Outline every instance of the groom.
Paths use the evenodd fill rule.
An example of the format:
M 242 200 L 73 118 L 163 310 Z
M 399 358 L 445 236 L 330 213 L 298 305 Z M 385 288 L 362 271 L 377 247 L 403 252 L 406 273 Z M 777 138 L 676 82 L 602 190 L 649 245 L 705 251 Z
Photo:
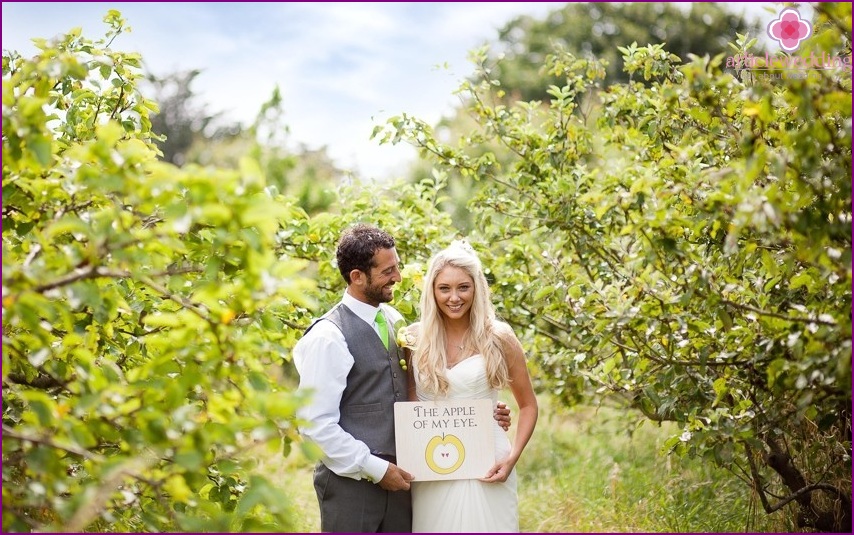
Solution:
M 395 401 L 407 401 L 407 375 L 399 363 L 404 356 L 390 327 L 404 318 L 386 303 L 392 301 L 394 284 L 401 281 L 400 262 L 392 236 L 376 227 L 359 224 L 345 231 L 341 237 L 336 252 L 338 268 L 348 286 L 341 301 L 310 326 L 294 348 L 293 357 L 300 379 L 299 392 L 313 392 L 311 403 L 299 410 L 298 416 L 309 423 L 300 433 L 321 448 L 324 456 L 314 471 L 314 484 L 320 506 L 321 532 L 412 532 L 412 512 L 410 487 L 413 476 L 396 465 L 393 408 Z M 509 410 L 503 407 L 496 410 L 496 419 L 506 428 L 509 424 Z
M 393 410 L 394 402 L 407 400 L 407 377 L 399 363 L 403 352 L 388 334 L 389 327 L 403 318 L 390 306 L 379 306 L 392 300 L 392 286 L 401 281 L 400 262 L 392 236 L 375 227 L 356 225 L 343 233 L 336 252 L 338 267 L 347 285 L 347 290 L 338 304 L 312 324 L 294 348 L 294 361 L 300 377 L 299 391 L 313 391 L 312 402 L 300 410 L 299 416 L 310 423 L 301 433 L 321 448 L 324 456 L 315 468 L 314 483 L 321 512 L 321 532 L 410 532 L 412 515 L 410 492 L 411 474 L 396 466 Z M 379 335 L 381 322 L 385 323 L 385 344 Z

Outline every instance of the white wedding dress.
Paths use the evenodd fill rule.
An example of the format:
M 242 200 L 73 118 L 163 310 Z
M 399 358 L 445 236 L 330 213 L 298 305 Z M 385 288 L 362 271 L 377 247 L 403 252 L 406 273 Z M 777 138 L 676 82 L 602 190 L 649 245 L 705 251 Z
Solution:
M 485 483 L 475 479 L 461 480 L 413 482 L 411 487 L 413 510 L 413 532 L 423 533 L 480 532 L 519 532 L 519 526 L 515 467 L 505 483 Z M 477 399 L 490 398 L 495 405 L 498 393 L 489 387 L 486 377 L 485 362 L 481 355 L 474 355 L 463 360 L 446 372 L 450 385 L 447 395 L 443 399 Z M 505 459 L 510 453 L 510 444 L 505 431 L 494 421 L 495 460 Z M 433 396 L 421 392 L 416 379 L 416 392 L 420 401 L 433 400 Z

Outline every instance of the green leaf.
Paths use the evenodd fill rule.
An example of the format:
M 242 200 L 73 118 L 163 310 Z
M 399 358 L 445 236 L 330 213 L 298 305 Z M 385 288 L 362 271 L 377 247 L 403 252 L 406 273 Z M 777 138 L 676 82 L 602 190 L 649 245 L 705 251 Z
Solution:
M 732 318 L 726 308 L 722 307 L 717 308 L 718 317 L 721 321 L 723 325 L 724 330 L 728 331 L 732 329 L 733 325 Z
M 52 156 L 52 150 L 50 138 L 40 137 L 36 137 L 30 141 L 29 148 L 34 155 L 38 164 L 42 167 L 46 167 L 50 164 Z
M 95 447 L 97 444 L 97 440 L 92 432 L 84 422 L 75 421 L 70 424 L 69 433 L 76 444 L 82 448 L 87 449 Z

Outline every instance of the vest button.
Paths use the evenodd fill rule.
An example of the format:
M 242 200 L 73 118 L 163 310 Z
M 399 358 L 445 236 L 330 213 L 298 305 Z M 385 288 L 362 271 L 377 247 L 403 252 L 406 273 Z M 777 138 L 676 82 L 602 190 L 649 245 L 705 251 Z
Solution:
M 394 373 L 393 376 L 393 378 L 397 378 L 397 373 Z
M 395 397 L 398 398 L 400 397 L 400 393 L 395 393 Z

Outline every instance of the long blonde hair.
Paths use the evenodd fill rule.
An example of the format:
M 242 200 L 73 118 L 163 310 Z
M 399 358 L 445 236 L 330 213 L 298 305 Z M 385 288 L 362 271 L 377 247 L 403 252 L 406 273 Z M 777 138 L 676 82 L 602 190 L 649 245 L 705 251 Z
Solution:
M 413 355 L 414 371 L 418 374 L 419 384 L 426 392 L 443 395 L 447 393 L 449 384 L 446 374 L 447 356 L 445 348 L 447 339 L 441 312 L 436 304 L 434 285 L 436 278 L 448 266 L 462 269 L 472 278 L 474 286 L 474 296 L 470 312 L 470 324 L 468 332 L 463 342 L 465 347 L 474 349 L 485 359 L 487 380 L 491 388 L 502 389 L 509 384 L 508 367 L 503 354 L 503 345 L 491 299 L 491 293 L 479 259 L 468 243 L 455 241 L 447 248 L 439 252 L 432 258 L 424 281 L 420 304 L 421 319 L 417 346 Z

